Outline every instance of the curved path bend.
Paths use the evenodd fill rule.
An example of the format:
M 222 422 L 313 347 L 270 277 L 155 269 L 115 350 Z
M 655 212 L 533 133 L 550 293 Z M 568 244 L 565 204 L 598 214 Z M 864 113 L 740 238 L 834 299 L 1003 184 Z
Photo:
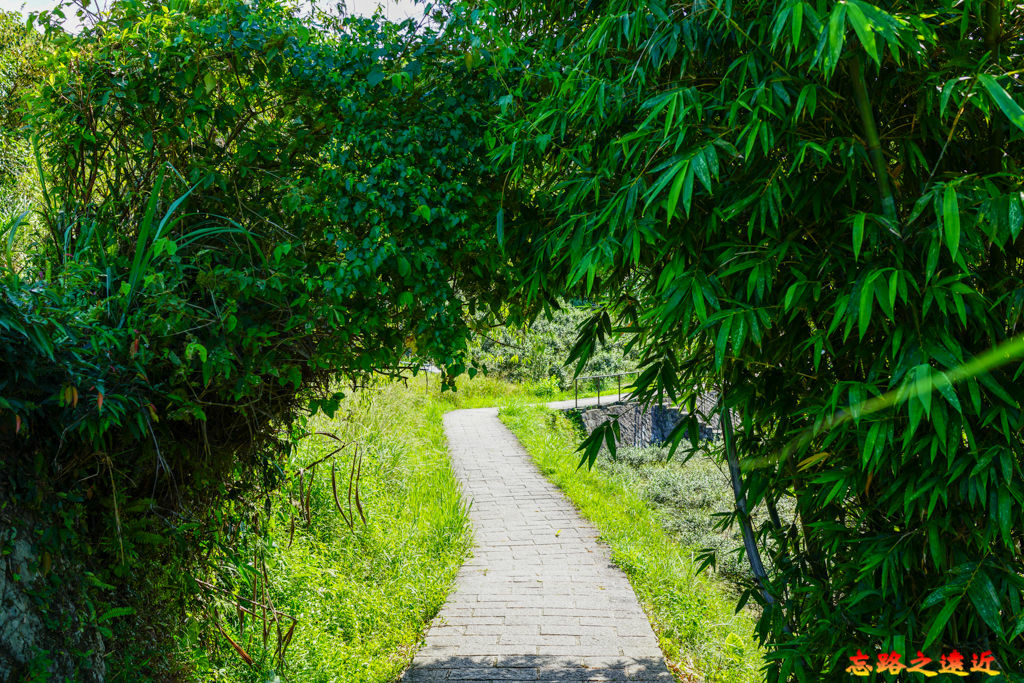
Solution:
M 498 420 L 496 408 L 451 411 L 443 417 L 451 461 L 470 507 L 475 542 L 472 556 L 460 570 L 454 591 L 431 626 L 424 645 L 403 678 L 408 682 L 451 680 L 468 681 L 672 681 L 654 633 L 625 575 L 612 564 L 607 547 L 598 543 L 596 530 L 578 514 L 573 505 L 542 475 L 515 436 Z M 572 407 L 573 401 L 547 404 L 555 408 Z

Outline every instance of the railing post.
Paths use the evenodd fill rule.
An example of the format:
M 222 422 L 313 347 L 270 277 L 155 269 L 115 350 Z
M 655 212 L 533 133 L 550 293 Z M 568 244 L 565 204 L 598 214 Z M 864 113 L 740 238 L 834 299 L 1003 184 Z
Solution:
M 597 382 L 597 405 L 600 406 L 601 390 L 601 377 L 599 376 L 596 378 Z
M 621 374 L 619 374 L 618 376 L 617 374 L 618 395 L 618 401 L 621 402 Z
M 578 408 L 578 378 L 574 378 L 575 405 L 574 406 L 577 410 Z

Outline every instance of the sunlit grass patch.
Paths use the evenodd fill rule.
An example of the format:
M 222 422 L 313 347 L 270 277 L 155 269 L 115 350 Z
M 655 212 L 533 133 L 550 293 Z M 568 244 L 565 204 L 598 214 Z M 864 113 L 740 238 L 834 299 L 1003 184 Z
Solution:
M 309 524 L 299 518 L 292 533 L 293 512 L 284 499 L 277 501 L 266 551 L 270 593 L 275 608 L 298 619 L 282 668 L 273 660 L 274 638 L 264 650 L 260 628 L 229 633 L 257 661 L 247 666 L 225 638 L 205 650 L 198 646 L 196 629 L 187 630 L 181 641 L 203 680 L 265 681 L 277 674 L 288 680 L 307 681 L 385 682 L 394 680 L 409 663 L 428 623 L 441 607 L 470 546 L 466 511 L 447 460 L 441 417 L 447 406 L 420 386 L 393 384 L 350 398 L 334 420 L 320 415 L 309 422 L 308 430 L 330 432 L 362 448 L 362 467 L 359 480 L 360 501 L 366 520 L 364 525 L 356 509 L 352 529 L 336 507 L 330 467 L 319 466 L 311 489 Z M 305 438 L 295 458 L 299 466 L 321 459 L 336 442 L 323 437 Z M 343 510 L 347 510 L 348 462 L 355 446 L 340 460 L 336 479 Z

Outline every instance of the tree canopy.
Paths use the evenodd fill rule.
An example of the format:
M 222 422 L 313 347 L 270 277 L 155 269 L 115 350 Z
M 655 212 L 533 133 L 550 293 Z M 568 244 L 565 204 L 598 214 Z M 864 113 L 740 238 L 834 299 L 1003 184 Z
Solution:
M 120 373 L 85 361 L 61 379 L 61 386 L 92 387 L 105 396 L 107 415 L 122 413 L 208 419 L 226 403 L 234 416 L 253 398 L 281 404 L 265 417 L 285 417 L 304 386 L 337 374 L 355 378 L 374 372 L 396 372 L 424 357 L 461 373 L 468 331 L 465 301 L 485 303 L 504 286 L 490 228 L 498 189 L 484 157 L 482 96 L 489 82 L 466 79 L 461 57 L 430 34 L 414 35 L 410 27 L 354 18 L 310 29 L 277 3 L 203 3 L 155 12 L 146 3 L 120 2 L 108 17 L 56 49 L 49 75 L 28 107 L 44 175 L 49 252 L 60 297 L 71 292 L 65 276 L 88 289 L 82 315 L 109 339 Z M 82 414 L 79 430 L 101 416 L 98 406 L 65 405 L 58 387 L 42 387 L 40 395 L 7 397 L 6 408 L 41 430 L 34 412 L 58 409 Z M 32 365 L 8 368 L 15 383 Z M 73 335 L 50 341 L 61 348 Z M 38 294 L 24 292 L 27 307 Z
M 125 583 L 149 547 L 122 528 L 169 537 L 178 528 L 194 528 L 185 562 L 206 556 L 203 535 L 224 506 L 248 521 L 285 476 L 282 467 L 308 409 L 335 410 L 340 390 L 376 375 L 402 376 L 432 361 L 454 376 L 464 371 L 472 316 L 508 291 L 506 270 L 492 228 L 500 191 L 483 142 L 492 83 L 467 72 L 460 48 L 431 29 L 356 17 L 302 16 L 281 2 L 216 0 L 164 5 L 124 0 L 76 36 L 50 34 L 42 78 L 16 123 L 31 134 L 43 192 L 38 202 L 41 239 L 17 221 L 5 225 L 4 245 L 17 245 L 21 257 L 2 263 L 0 312 L 0 425 L 6 498 L 34 500 L 33 491 L 45 491 L 41 505 L 68 534 L 52 536 L 52 556 L 96 557 L 108 582 L 107 564 Z
M 1024 285 L 1024 80 L 1024 6 L 995 0 L 958 3 L 774 2 L 619 2 L 518 4 L 500 7 L 481 33 L 506 84 L 496 159 L 509 168 L 509 185 L 532 192 L 523 204 L 505 203 L 498 234 L 523 277 L 517 295 L 535 305 L 557 292 L 601 301 L 580 334 L 573 356 L 582 363 L 608 335 L 624 334 L 643 359 L 637 395 L 650 401 L 664 395 L 687 405 L 696 391 L 721 390 L 723 417 L 735 418 L 736 475 L 743 468 L 737 522 L 747 509 L 794 497 L 799 517 L 792 526 L 770 521 L 756 532 L 767 569 L 744 593 L 764 607 L 758 633 L 770 648 L 770 679 L 818 680 L 825 672 L 841 672 L 855 646 L 912 654 L 940 646 L 996 653 L 1004 671 L 1021 669 L 1024 588 L 1020 529 L 1024 524 L 1024 383 L 1020 382 Z M 597 432 L 587 445 L 591 460 L 606 434 Z

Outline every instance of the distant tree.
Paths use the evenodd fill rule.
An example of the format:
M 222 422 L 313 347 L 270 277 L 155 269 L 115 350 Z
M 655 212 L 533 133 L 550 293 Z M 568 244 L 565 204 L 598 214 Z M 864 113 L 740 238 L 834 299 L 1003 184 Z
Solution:
M 765 560 L 741 598 L 761 603 L 758 633 L 768 648 L 768 679 L 839 679 L 854 652 L 899 651 L 907 665 L 920 649 L 938 663 L 940 653 L 993 653 L 997 668 L 1011 679 L 1024 669 L 1024 380 L 1024 237 L 1024 5 L 998 0 L 935 3 L 662 1 L 617 0 L 610 2 L 502 3 L 480 17 L 481 44 L 506 85 L 496 158 L 508 168 L 508 187 L 530 193 L 506 201 L 497 230 L 522 275 L 518 293 L 525 308 L 561 295 L 595 297 L 603 303 L 584 325 L 574 358 L 588 359 L 601 337 L 622 333 L 643 357 L 637 395 L 647 400 L 664 393 L 686 404 L 695 390 L 721 389 L 723 416 L 735 415 L 736 521 L 745 525 L 748 511 L 794 497 L 798 516 L 791 526 L 766 521 L 749 539 Z
M 566 362 L 576 341 L 578 325 L 589 317 L 592 309 L 588 302 L 577 305 L 562 300 L 548 315 L 541 315 L 528 324 L 512 324 L 477 330 L 472 346 L 474 361 L 488 371 L 513 381 L 550 381 L 564 389 L 571 387 L 575 369 Z M 591 355 L 583 371 L 584 375 L 609 374 L 635 370 L 636 358 L 624 352 L 622 341 L 610 339 Z

